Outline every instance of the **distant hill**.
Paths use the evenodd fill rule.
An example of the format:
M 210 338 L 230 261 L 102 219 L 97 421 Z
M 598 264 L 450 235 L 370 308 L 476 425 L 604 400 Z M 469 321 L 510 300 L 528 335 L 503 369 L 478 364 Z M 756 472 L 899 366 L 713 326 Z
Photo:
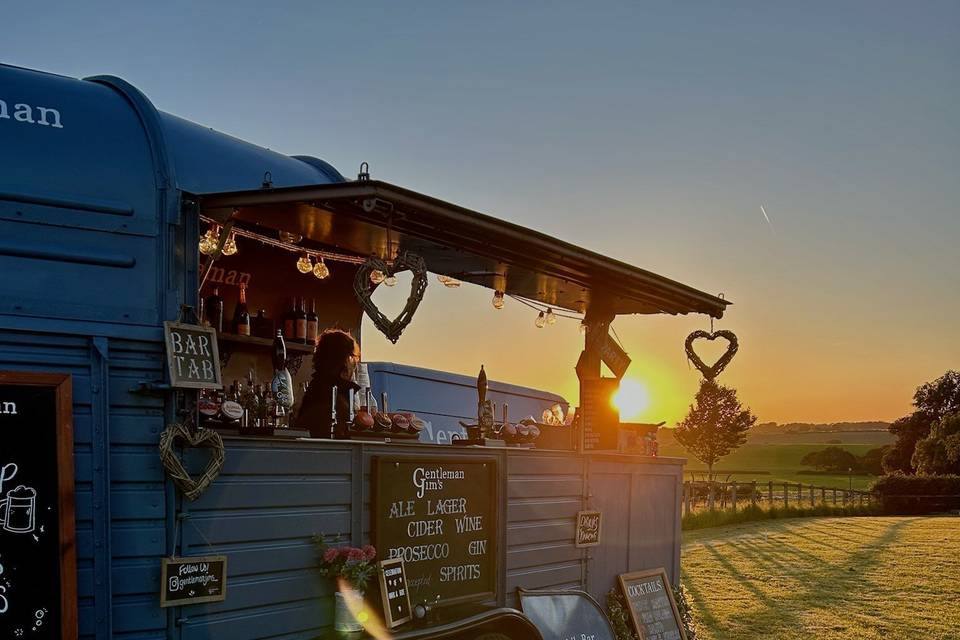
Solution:
M 865 422 L 810 423 L 789 423 L 781 424 L 774 422 L 758 423 L 751 429 L 751 433 L 759 435 L 795 433 L 865 431 L 888 431 L 890 423 L 881 421 L 869 421 Z

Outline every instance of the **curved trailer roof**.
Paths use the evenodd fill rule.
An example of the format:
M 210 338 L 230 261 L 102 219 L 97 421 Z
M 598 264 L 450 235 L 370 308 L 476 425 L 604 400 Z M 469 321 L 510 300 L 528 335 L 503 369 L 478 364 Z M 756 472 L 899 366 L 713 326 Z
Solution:
M 360 180 L 351 182 L 203 195 L 198 198 L 203 214 L 222 221 L 232 218 L 245 226 L 294 231 L 315 242 L 360 255 L 387 255 L 387 226 L 391 226 L 397 250 L 411 250 L 424 257 L 430 271 L 583 314 L 590 309 L 608 314 L 703 313 L 719 318 L 730 302 L 670 279 L 518 225 L 382 181 Z

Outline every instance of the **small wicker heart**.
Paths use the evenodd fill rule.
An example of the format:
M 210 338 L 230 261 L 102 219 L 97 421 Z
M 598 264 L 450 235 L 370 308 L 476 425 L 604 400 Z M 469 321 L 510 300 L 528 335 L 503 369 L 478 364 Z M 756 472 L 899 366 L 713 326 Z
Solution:
M 378 329 L 394 344 L 398 341 L 403 331 L 410 322 L 421 301 L 428 282 L 425 262 L 423 258 L 410 252 L 401 252 L 391 265 L 373 255 L 359 268 L 355 276 L 354 287 L 355 294 L 364 311 Z M 372 300 L 372 294 L 376 287 L 369 278 L 372 271 L 379 271 L 388 276 L 401 272 L 409 269 L 413 275 L 410 294 L 402 312 L 393 320 L 388 319 L 379 309 Z
M 732 331 L 722 330 L 711 333 L 702 330 L 698 330 L 691 333 L 685 340 L 685 349 L 687 357 L 702 374 L 706 380 L 714 380 L 725 368 L 736 354 L 738 350 L 738 338 Z M 712 341 L 718 338 L 726 339 L 729 343 L 726 352 L 711 366 L 706 365 L 693 349 L 693 342 L 698 339 L 704 339 Z
M 171 479 L 190 501 L 196 500 L 209 486 L 218 475 L 223 466 L 225 457 L 223 441 L 218 433 L 209 429 L 202 429 L 193 434 L 185 424 L 168 425 L 160 437 L 159 447 L 161 461 Z M 174 450 L 178 440 L 184 440 L 184 446 L 209 449 L 211 453 L 210 461 L 199 478 L 195 479 L 191 476 Z

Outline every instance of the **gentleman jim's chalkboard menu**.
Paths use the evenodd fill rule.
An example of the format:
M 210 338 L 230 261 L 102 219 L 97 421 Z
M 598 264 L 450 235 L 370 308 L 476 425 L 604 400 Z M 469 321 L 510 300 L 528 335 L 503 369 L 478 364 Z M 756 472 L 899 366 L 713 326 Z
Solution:
M 426 601 L 446 603 L 489 598 L 495 596 L 497 581 L 497 507 L 499 503 L 496 460 L 487 458 L 466 460 L 462 457 L 378 456 L 373 459 L 373 541 L 382 558 L 403 558 L 411 603 Z
M 72 639 L 77 637 L 73 462 L 71 379 L 69 375 L 0 372 L 0 639 Z
M 641 640 L 687 640 L 680 621 L 680 616 L 673 598 L 670 584 L 664 568 L 653 570 L 618 575 L 618 580 L 626 600 L 634 628 Z

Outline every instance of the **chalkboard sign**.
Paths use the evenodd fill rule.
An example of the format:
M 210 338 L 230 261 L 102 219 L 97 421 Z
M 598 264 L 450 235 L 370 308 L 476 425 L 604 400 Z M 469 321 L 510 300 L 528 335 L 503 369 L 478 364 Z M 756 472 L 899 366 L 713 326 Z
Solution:
M 0 372 L 0 638 L 14 640 L 18 638 L 74 640 L 77 636 L 77 592 L 76 581 L 71 379 L 70 375 Z
M 378 456 L 373 459 L 373 543 L 386 559 L 403 558 L 411 601 L 415 604 L 424 601 L 446 604 L 495 597 L 498 581 L 497 542 L 499 492 L 495 459 L 440 456 L 418 456 L 388 457 Z
M 227 555 L 178 558 L 165 558 L 161 560 L 161 583 L 160 606 L 165 607 L 226 600 Z
M 590 547 L 599 545 L 600 541 L 602 520 L 602 513 L 599 511 L 579 511 L 576 517 L 575 544 L 576 548 Z
M 686 640 L 685 634 L 665 570 L 661 568 L 655 570 L 629 573 L 619 575 L 618 580 L 626 600 L 634 628 L 641 640 Z
M 518 592 L 521 610 L 535 625 L 545 640 L 615 640 L 616 636 L 609 621 L 598 603 L 588 594 L 582 591 L 570 590 L 527 590 L 520 588 Z
M 166 351 L 169 377 L 171 386 L 177 388 L 194 388 L 221 389 L 222 385 L 219 355 L 216 332 L 213 328 L 172 322 L 164 322 Z
M 618 380 L 622 378 L 632 361 L 627 354 L 614 340 L 612 336 L 608 333 L 600 345 L 600 356 L 602 361 L 614 374 Z
M 584 450 L 612 450 L 617 448 L 618 438 L 619 415 L 618 411 L 612 404 L 611 400 L 619 385 L 619 381 L 615 377 L 581 380 L 581 415 Z
M 384 560 L 379 563 L 380 568 L 379 579 L 385 621 L 387 625 L 391 629 L 412 619 L 412 615 L 409 592 L 404 569 L 404 562 L 402 558 Z

